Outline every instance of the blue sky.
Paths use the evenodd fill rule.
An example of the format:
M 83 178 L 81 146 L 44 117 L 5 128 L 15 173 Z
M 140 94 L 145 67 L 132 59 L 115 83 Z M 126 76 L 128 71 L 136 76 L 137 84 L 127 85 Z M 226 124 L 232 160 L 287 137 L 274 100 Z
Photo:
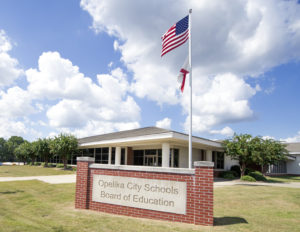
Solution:
M 136 1 L 132 0 L 32 1 L 1 0 L 0 16 L 0 137 L 8 138 L 12 135 L 19 135 L 29 140 L 55 135 L 61 132 L 72 133 L 79 137 L 147 126 L 158 126 L 184 132 L 188 129 L 188 88 L 181 94 L 178 87 L 177 76 L 187 54 L 187 44 L 160 58 L 161 41 L 160 37 L 171 25 L 185 16 L 189 8 L 193 8 L 193 111 L 193 134 L 212 139 L 220 139 L 230 137 L 234 133 L 248 133 L 290 141 L 300 141 L 299 101 L 300 97 L 300 6 L 296 1 L 260 0 L 237 0 L 232 2 L 212 0 L 194 1 Z

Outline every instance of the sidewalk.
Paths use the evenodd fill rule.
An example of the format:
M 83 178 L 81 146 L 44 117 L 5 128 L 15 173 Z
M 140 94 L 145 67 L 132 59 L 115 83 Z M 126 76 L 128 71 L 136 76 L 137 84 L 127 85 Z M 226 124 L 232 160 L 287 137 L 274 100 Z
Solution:
M 279 183 L 275 183 L 257 182 L 248 182 L 237 180 L 231 180 L 229 181 L 225 180 L 223 181 L 219 179 L 218 179 L 214 182 L 214 186 L 215 188 L 220 187 L 231 186 L 236 185 L 240 185 L 257 186 L 270 186 L 281 187 L 296 188 L 300 188 L 300 182 Z
M 39 180 L 47 183 L 54 184 L 73 183 L 77 182 L 76 181 L 76 175 L 74 174 L 70 175 L 61 175 L 43 176 L 36 176 L 18 177 L 0 177 L 0 182 L 14 181 L 18 181 L 35 180 Z

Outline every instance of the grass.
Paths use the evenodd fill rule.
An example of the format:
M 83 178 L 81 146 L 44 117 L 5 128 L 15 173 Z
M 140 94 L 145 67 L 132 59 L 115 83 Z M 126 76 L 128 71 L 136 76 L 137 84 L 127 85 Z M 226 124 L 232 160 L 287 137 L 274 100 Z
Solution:
M 62 170 L 55 168 L 44 168 L 40 166 L 32 166 L 24 165 L 26 166 L 21 165 L 23 166 L 0 166 L 0 177 L 12 177 L 31 176 L 39 176 L 56 175 L 71 174 L 75 174 L 76 172 L 68 170 Z
M 278 183 L 282 182 L 280 183 L 287 182 L 300 182 L 300 176 L 274 176 L 270 177 L 266 177 L 268 182 L 280 182 Z
M 0 182 L 0 231 L 7 232 L 20 231 L 25 232 L 46 231 L 62 232 L 77 231 L 83 232 L 104 231 L 102 232 L 115 231 L 119 232 L 128 231 L 151 231 L 160 232 L 173 231 L 177 232 L 190 231 L 268 231 L 276 232 L 283 231 L 299 231 L 300 205 L 300 194 L 299 189 L 253 186 L 234 186 L 219 188 L 215 190 L 215 206 L 214 210 L 215 222 L 215 227 L 207 227 L 161 221 L 142 219 L 137 219 L 129 217 L 118 216 L 85 210 L 74 210 L 74 204 L 75 184 L 68 184 L 52 185 L 37 181 L 21 181 L 17 182 Z

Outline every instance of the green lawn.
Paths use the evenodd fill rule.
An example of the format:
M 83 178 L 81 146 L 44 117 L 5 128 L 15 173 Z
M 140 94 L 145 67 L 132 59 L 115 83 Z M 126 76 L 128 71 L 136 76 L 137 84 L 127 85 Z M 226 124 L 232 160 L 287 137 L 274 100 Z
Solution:
M 267 177 L 268 182 L 300 182 L 300 176 L 275 176 L 277 177 L 273 176 L 275 177 Z
M 77 172 L 66 170 L 62 170 L 55 168 L 44 168 L 40 166 L 32 166 L 24 165 L 26 166 L 21 165 L 23 166 L 0 166 L 0 177 L 12 177 L 31 176 L 37 176 L 56 175 L 70 174 L 74 174 Z
M 299 231 L 300 205 L 300 193 L 299 189 L 272 187 L 250 186 L 236 186 L 224 187 L 215 189 L 215 206 L 214 210 L 215 220 L 215 227 L 211 227 L 197 226 L 185 224 L 134 218 L 107 214 L 85 210 L 74 210 L 74 200 L 75 184 L 68 184 L 52 185 L 37 181 L 20 181 L 18 182 L 0 182 L 0 231 L 16 231 L 29 232 L 41 231 L 45 232 L 50 231 L 58 232 L 73 231 L 83 232 L 104 231 L 134 231 L 138 232 L 143 231 L 153 231 L 157 232 L 174 231 L 176 232 L 183 231 L 265 231 L 279 232 L 285 231 L 293 232 Z

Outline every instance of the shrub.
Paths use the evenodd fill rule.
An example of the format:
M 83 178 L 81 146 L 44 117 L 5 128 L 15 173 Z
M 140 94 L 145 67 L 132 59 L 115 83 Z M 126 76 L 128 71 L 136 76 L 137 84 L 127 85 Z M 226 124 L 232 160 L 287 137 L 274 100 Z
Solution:
M 254 172 L 255 170 L 250 168 L 246 168 L 245 171 L 245 175 L 249 175 L 250 172 Z
M 48 163 L 48 166 L 45 166 L 45 162 L 44 162 L 40 165 L 43 167 L 56 167 L 56 165 L 54 164 Z
M 223 178 L 228 179 L 233 179 L 239 175 L 234 171 L 224 171 L 219 174 L 219 176 Z M 231 177 L 232 175 L 232 178 Z
M 241 179 L 243 181 L 256 182 L 256 181 L 252 176 L 244 175 L 246 176 L 242 176 Z
M 56 168 L 64 168 L 64 164 L 58 164 L 57 163 Z
M 257 171 L 253 172 L 251 172 L 250 171 L 249 176 L 253 177 L 256 181 L 267 181 L 267 180 L 263 175 L 261 172 Z
M 231 173 L 225 173 L 223 177 L 225 179 L 234 179 L 237 177 Z
M 41 162 L 34 162 L 34 166 L 40 166 L 41 164 Z
M 72 171 L 77 171 L 77 168 L 76 167 L 72 167 Z
M 231 166 L 230 170 L 236 172 L 237 176 L 235 177 L 240 177 L 241 176 L 241 172 L 240 167 L 239 165 L 234 165 L 232 166 Z

